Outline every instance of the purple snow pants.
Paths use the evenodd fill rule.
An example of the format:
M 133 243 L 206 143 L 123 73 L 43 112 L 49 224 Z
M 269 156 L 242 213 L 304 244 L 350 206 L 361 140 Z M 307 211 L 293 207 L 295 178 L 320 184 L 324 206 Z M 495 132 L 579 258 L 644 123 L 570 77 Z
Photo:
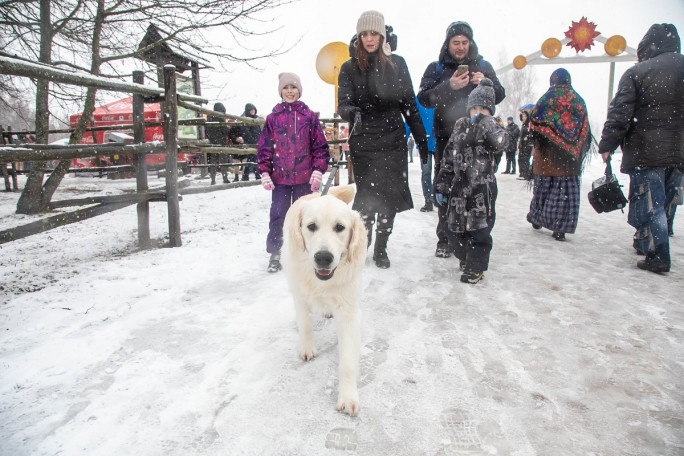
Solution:
M 269 232 L 267 237 L 266 246 L 268 253 L 276 252 L 281 250 L 283 242 L 283 225 L 286 214 L 293 202 L 303 196 L 311 193 L 310 184 L 306 183 L 297 185 L 280 185 L 276 184 L 274 190 L 272 190 L 272 202 L 270 212 Z

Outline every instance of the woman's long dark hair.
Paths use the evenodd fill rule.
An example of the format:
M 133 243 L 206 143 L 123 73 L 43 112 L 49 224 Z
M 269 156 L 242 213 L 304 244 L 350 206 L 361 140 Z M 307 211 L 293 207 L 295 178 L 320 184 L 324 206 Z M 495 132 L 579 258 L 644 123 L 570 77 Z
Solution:
M 369 66 L 369 54 L 363 45 L 361 37 L 359 36 L 354 44 L 356 56 L 359 68 L 363 71 L 367 70 Z M 394 64 L 390 57 L 385 54 L 382 50 L 385 40 L 381 35 L 379 44 L 379 48 L 377 52 L 380 68 L 383 73 L 387 66 L 394 67 Z

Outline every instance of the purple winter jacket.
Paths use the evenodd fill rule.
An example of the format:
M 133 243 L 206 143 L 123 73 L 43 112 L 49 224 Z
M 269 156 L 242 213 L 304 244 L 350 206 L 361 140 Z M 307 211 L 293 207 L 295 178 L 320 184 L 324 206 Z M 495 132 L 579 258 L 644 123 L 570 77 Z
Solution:
M 308 183 L 313 171 L 317 170 L 323 173 L 327 172 L 329 157 L 329 148 L 317 115 L 309 109 L 306 104 L 298 100 L 293 103 L 281 102 L 274 107 L 272 113 L 267 116 L 257 147 L 258 169 L 260 173 L 268 173 L 275 184 L 286 185 L 295 185 Z

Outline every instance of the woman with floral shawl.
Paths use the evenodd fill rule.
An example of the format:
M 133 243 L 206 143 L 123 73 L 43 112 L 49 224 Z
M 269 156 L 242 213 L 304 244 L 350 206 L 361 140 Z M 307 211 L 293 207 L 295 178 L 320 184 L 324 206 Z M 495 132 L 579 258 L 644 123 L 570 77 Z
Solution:
M 572 87 L 570 74 L 566 69 L 560 68 L 553 72 L 550 78 L 550 88 L 538 101 L 530 115 L 530 128 L 534 136 L 533 165 L 534 180 L 533 195 L 527 219 L 535 229 L 546 228 L 552 231 L 554 239 L 564 242 L 566 233 L 574 233 L 578 222 L 580 199 L 580 178 L 591 144 L 591 136 L 586 105 L 583 99 Z

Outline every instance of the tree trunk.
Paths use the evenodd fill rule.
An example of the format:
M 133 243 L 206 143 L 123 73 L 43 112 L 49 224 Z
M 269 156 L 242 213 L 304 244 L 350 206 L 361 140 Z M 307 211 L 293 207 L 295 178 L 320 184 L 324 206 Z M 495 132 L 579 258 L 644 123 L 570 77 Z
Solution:
M 17 203 L 17 214 L 36 214 L 47 210 L 47 205 L 42 196 L 42 184 L 47 163 L 43 161 L 30 162 L 31 169 L 24 189 Z M 38 78 L 36 82 L 37 86 L 36 93 L 36 116 L 35 120 L 36 130 L 36 144 L 47 144 L 49 128 L 49 79 Z M 53 37 L 53 30 L 51 22 L 50 5 L 50 0 L 40 0 L 40 53 L 39 62 L 47 64 L 51 64 L 51 52 Z

